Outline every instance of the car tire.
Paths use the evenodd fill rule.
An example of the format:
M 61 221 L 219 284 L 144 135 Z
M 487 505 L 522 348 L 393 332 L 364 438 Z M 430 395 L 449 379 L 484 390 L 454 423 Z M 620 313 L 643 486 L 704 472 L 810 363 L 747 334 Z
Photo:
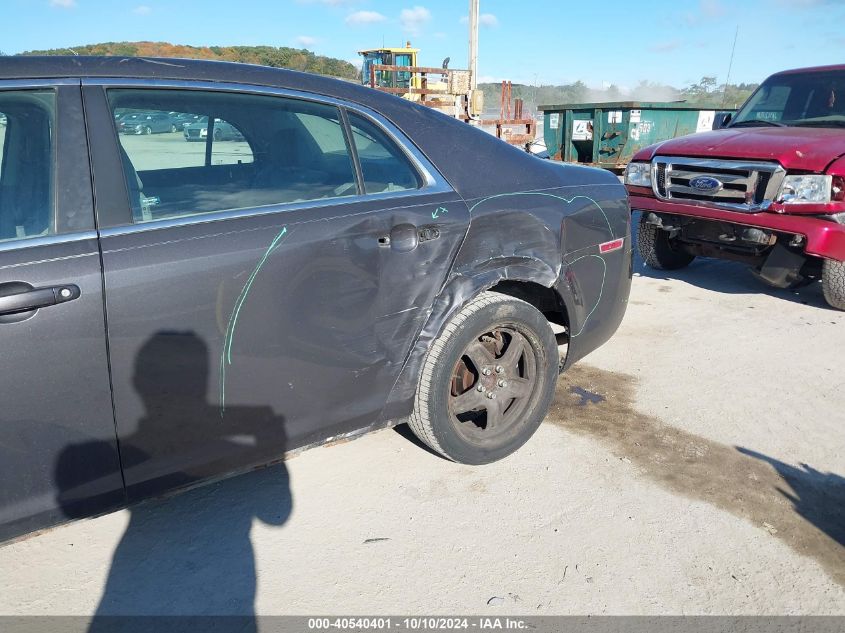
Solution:
M 178 130 L 176 125 L 174 124 L 172 124 L 171 127 L 171 133 L 176 133 Z
M 637 232 L 637 243 L 640 256 L 649 267 L 660 270 L 674 270 L 686 267 L 694 260 L 695 256 L 679 249 L 676 241 L 669 236 L 669 232 L 651 224 L 646 223 L 641 216 Z
M 152 134 L 152 130 L 151 127 L 147 126 L 144 129 L 144 134 L 146 135 L 150 135 Z
M 486 464 L 503 458 L 517 450 L 533 435 L 547 413 L 555 391 L 559 365 L 557 342 L 548 322 L 541 312 L 524 301 L 494 292 L 483 292 L 464 306 L 448 323 L 441 334 L 432 342 L 422 368 L 416 394 L 414 409 L 408 424 L 417 437 L 433 450 L 451 460 L 466 464 Z
M 832 307 L 841 310 L 845 310 L 845 262 L 825 259 L 823 263 L 822 274 L 822 279 L 823 293 L 826 301 Z
M 214 131 L 213 136 L 213 140 L 216 141 L 221 141 L 223 136 L 222 131 L 218 129 Z

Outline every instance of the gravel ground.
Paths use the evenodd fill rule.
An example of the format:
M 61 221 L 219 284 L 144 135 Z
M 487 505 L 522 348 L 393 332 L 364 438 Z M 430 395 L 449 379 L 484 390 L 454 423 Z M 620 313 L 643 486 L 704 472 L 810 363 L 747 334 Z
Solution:
M 616 338 L 561 378 L 553 410 L 534 438 L 514 456 L 488 467 L 466 467 L 445 461 L 418 446 L 403 429 L 380 431 L 353 442 L 307 451 L 289 462 L 114 514 L 61 527 L 0 548 L 0 614 L 180 613 L 339 614 L 397 613 L 548 614 L 845 614 L 845 384 L 840 357 L 845 346 L 845 315 L 826 308 L 818 285 L 791 292 L 766 289 L 738 264 L 700 260 L 686 270 L 664 275 L 637 267 L 628 314 Z

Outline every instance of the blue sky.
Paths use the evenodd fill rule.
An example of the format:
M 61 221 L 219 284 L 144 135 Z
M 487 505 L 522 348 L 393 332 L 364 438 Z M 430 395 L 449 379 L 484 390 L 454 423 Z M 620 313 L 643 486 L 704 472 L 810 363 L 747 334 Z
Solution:
M 481 0 L 482 25 L 480 35 L 479 75 L 482 80 L 511 79 L 515 82 L 553 84 L 582 80 L 594 88 L 612 83 L 627 88 L 644 79 L 681 87 L 713 74 L 722 82 L 726 77 L 735 28 L 740 25 L 731 82 L 759 82 L 770 73 L 785 68 L 845 62 L 845 0 L 556 0 Z M 293 46 L 352 61 L 360 48 L 402 44 L 409 39 L 422 50 L 420 64 L 437 66 L 448 55 L 453 68 L 467 67 L 467 0 L 67 0 L 3 0 L 4 16 L 0 50 L 8 54 L 34 49 L 66 47 L 99 42 L 147 40 L 196 45 L 254 45 Z

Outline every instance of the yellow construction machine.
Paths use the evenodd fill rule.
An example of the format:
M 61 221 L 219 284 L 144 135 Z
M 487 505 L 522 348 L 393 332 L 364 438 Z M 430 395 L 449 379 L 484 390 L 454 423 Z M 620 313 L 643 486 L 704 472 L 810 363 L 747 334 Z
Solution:
M 470 70 L 448 69 L 449 57 L 444 61 L 441 68 L 418 66 L 419 49 L 411 47 L 411 43 L 407 42 L 406 47 L 369 49 L 358 52 L 363 58 L 361 82 L 375 89 L 394 94 L 439 110 L 446 114 L 465 121 L 477 120 L 483 110 L 483 94 L 481 90 L 473 90 Z

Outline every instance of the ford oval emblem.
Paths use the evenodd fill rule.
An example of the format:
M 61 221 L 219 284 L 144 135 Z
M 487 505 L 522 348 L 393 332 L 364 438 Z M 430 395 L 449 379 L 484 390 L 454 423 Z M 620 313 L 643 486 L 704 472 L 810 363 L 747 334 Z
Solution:
M 707 193 L 713 193 L 720 190 L 723 186 L 723 183 L 718 179 L 708 176 L 700 176 L 691 179 L 689 182 L 690 187 L 699 191 Z

